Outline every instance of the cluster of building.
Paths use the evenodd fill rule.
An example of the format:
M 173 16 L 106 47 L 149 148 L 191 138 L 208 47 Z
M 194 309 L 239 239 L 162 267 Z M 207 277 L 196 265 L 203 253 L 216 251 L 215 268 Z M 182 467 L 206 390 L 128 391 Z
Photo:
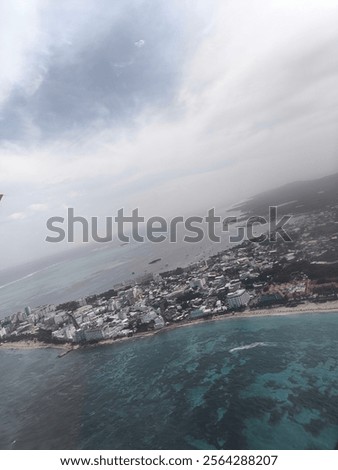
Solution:
M 48 342 L 88 343 L 131 336 L 140 333 L 161 329 L 176 322 L 191 322 L 197 319 L 230 314 L 247 309 L 268 308 L 282 304 L 292 306 L 305 300 L 320 301 L 337 300 L 338 288 L 337 276 L 338 260 L 337 244 L 338 228 L 337 222 L 332 222 L 332 213 L 317 214 L 323 224 L 330 222 L 330 231 L 318 231 L 318 219 L 313 215 L 300 218 L 291 228 L 292 242 L 279 241 L 273 244 L 267 241 L 259 244 L 248 241 L 225 250 L 199 263 L 172 271 L 148 276 L 138 281 L 116 287 L 110 291 L 84 299 L 57 306 L 49 305 L 32 309 L 28 307 L 0 321 L 0 341 L 9 341 L 27 339 L 35 339 Z

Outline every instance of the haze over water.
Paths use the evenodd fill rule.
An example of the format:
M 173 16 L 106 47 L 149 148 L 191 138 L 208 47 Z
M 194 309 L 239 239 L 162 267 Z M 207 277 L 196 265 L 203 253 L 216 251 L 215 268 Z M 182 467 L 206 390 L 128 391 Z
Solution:
M 165 332 L 142 339 L 136 339 L 113 345 L 75 351 L 60 359 L 56 350 L 0 350 L 0 416 L 0 448 L 5 449 L 268 449 L 334 449 L 338 440 L 338 341 L 337 336 L 338 314 L 334 313 L 234 319 L 201 324 Z
M 222 239 L 220 243 L 211 243 L 206 236 L 200 243 L 185 243 L 182 236 L 177 243 L 171 243 L 167 241 L 160 243 L 152 243 L 148 242 L 140 243 L 132 242 L 128 245 L 117 243 L 93 243 L 76 250 L 70 250 L 60 255 L 43 259 L 10 269 L 0 271 L 0 318 L 24 309 L 28 305 L 32 307 L 52 303 L 58 304 L 70 300 L 74 300 L 111 289 L 118 283 L 139 279 L 146 274 L 161 272 L 181 267 L 199 261 L 228 248 L 230 244 L 226 238 Z M 157 259 L 156 263 L 148 264 Z

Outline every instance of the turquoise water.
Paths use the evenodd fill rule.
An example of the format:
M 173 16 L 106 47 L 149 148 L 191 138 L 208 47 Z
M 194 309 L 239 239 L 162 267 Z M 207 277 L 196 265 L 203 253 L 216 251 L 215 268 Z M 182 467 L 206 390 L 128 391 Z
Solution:
M 61 449 L 335 449 L 338 439 L 338 313 L 234 319 L 196 325 L 160 333 L 155 336 L 97 348 L 75 351 L 60 359 L 56 350 L 11 351 L 0 350 L 0 417 L 0 448 L 5 449 Z

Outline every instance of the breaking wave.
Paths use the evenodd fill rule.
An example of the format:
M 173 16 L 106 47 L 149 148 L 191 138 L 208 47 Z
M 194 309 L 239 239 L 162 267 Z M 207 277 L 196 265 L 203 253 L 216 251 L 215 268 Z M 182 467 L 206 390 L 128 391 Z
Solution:
M 258 347 L 272 347 L 276 345 L 273 343 L 258 342 L 254 342 L 254 343 L 233 348 L 228 352 L 232 353 L 238 351 L 250 349 Z

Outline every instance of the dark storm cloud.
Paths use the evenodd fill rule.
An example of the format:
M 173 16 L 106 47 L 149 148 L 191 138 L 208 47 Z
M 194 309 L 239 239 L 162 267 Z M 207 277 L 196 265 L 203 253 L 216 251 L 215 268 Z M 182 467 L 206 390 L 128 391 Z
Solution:
M 41 83 L 33 94 L 29 94 L 23 88 L 15 87 L 1 112 L 0 138 L 6 140 L 21 140 L 37 135 L 41 138 L 52 138 L 68 131 L 78 130 L 90 125 L 99 127 L 108 123 L 112 125 L 124 125 L 146 106 L 166 105 L 173 96 L 180 78 L 181 65 L 184 58 L 184 48 L 180 46 L 184 41 L 184 30 L 178 12 L 174 14 L 167 9 L 164 2 L 133 2 L 118 19 L 102 32 L 96 23 L 101 20 L 96 17 L 88 28 L 94 27 L 98 33 L 91 33 L 89 42 L 82 39 L 82 44 L 63 43 L 62 48 L 57 48 L 46 57 L 41 58 L 37 67 L 41 69 L 40 79 Z

